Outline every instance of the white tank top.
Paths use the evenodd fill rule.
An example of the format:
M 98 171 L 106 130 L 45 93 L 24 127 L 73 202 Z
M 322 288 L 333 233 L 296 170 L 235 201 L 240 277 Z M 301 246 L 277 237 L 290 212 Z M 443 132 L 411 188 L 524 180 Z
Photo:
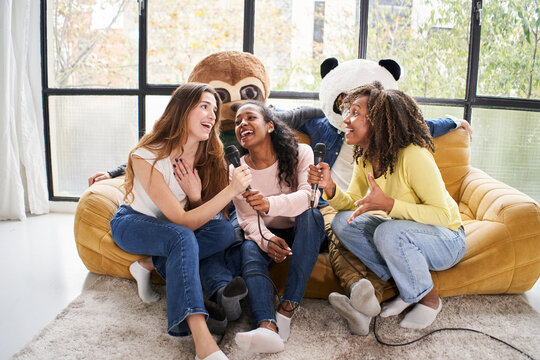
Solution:
M 149 216 L 164 219 L 166 218 L 158 207 L 151 199 L 136 176 L 134 179 L 133 192 L 134 200 L 131 206 L 134 210 Z M 154 167 L 154 171 L 159 171 L 163 176 L 164 180 L 183 207 L 185 206 L 187 199 L 185 194 L 176 180 L 174 174 L 172 165 L 168 157 L 157 161 Z M 132 155 L 136 155 L 145 160 L 152 165 L 156 157 L 155 153 L 145 148 L 138 148 Z
M 334 164 L 331 169 L 331 175 L 336 184 L 343 190 L 347 190 L 349 186 L 352 176 L 354 167 L 353 152 L 353 145 L 349 145 L 343 142 L 340 152 Z

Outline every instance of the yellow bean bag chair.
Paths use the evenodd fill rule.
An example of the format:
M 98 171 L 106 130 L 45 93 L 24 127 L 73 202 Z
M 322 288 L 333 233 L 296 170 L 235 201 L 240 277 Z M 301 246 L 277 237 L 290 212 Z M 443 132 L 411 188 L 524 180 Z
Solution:
M 448 191 L 458 204 L 466 232 L 467 251 L 463 259 L 451 269 L 431 273 L 439 296 L 451 296 L 463 294 L 482 294 L 521 293 L 530 289 L 540 276 L 540 207 L 533 199 L 517 190 L 494 179 L 485 173 L 470 166 L 470 151 L 468 135 L 464 129 L 458 129 L 434 140 L 436 148 L 435 157 Z M 96 183 L 87 189 L 81 197 L 76 211 L 74 229 L 77 248 L 82 261 L 91 272 L 126 278 L 131 278 L 128 266 L 142 256 L 128 254 L 116 246 L 111 236 L 109 222 L 122 202 L 123 196 L 120 187 L 124 178 L 117 178 Z M 332 270 L 327 254 L 320 254 L 307 286 L 305 297 L 326 298 L 331 291 L 345 292 Z M 270 270 L 275 283 L 280 289 L 284 288 L 288 264 L 274 264 Z

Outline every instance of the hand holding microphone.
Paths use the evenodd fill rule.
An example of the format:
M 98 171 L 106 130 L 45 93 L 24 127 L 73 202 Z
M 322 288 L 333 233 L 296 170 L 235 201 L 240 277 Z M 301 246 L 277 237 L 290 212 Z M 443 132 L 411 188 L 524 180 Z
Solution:
M 238 194 L 251 189 L 250 184 L 252 177 L 247 165 L 241 165 L 240 159 L 240 155 L 238 150 L 235 145 L 230 145 L 225 149 L 225 154 L 229 162 L 235 167 L 232 178 L 231 184 Z
M 312 167 L 316 169 L 316 166 L 324 159 L 326 151 L 326 145 L 323 143 L 316 143 L 314 150 L 314 166 L 310 165 L 310 170 L 308 178 L 308 182 L 312 183 L 312 190 L 310 204 L 313 208 L 316 197 L 319 184 L 320 178 L 317 178 L 316 181 L 310 181 L 312 171 Z
M 244 193 L 243 196 L 250 205 L 256 210 L 258 217 L 259 230 L 262 238 L 268 242 L 268 255 L 276 262 L 282 262 L 287 256 L 292 255 L 291 249 L 290 249 L 285 240 L 275 236 L 271 239 L 265 238 L 261 231 L 260 218 L 260 210 L 268 213 L 269 207 L 268 200 L 257 190 L 252 190 L 248 183 L 247 187 L 242 188 Z M 249 174 L 249 181 L 251 181 L 251 175 L 246 165 L 241 165 L 239 152 L 235 145 L 229 145 L 225 150 L 225 154 L 228 160 L 235 168 L 235 172 L 240 169 L 245 168 Z
M 266 213 L 269 211 L 269 202 L 260 192 L 256 190 L 252 190 L 251 186 L 248 185 L 243 195 L 247 202 L 252 206 L 254 210 L 258 211 L 262 211 Z M 235 145 L 231 145 L 226 148 L 225 153 L 228 160 L 235 168 L 241 167 L 240 156 L 239 152 Z M 251 174 L 250 177 L 251 180 Z
M 270 204 L 268 198 L 261 194 L 259 190 L 253 189 L 247 189 L 242 195 L 247 202 L 253 209 L 257 211 L 261 211 L 265 213 L 268 213 L 270 209 Z

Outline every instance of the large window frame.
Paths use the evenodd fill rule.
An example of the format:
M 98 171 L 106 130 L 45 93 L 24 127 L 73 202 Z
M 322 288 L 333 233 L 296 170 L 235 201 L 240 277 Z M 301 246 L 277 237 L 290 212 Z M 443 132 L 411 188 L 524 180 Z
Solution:
M 139 138 L 143 135 L 146 127 L 146 97 L 154 95 L 170 95 L 178 85 L 149 85 L 147 81 L 147 19 L 148 9 L 151 5 L 150 0 L 137 0 L 139 7 L 139 49 L 138 88 L 123 89 L 85 88 L 52 88 L 48 87 L 47 44 L 47 0 L 41 0 L 41 52 L 42 74 L 42 91 L 45 145 L 47 167 L 49 199 L 53 201 L 78 201 L 79 197 L 71 197 L 55 196 L 54 191 L 52 173 L 49 110 L 49 97 L 66 95 L 71 96 L 111 96 L 138 96 L 138 132 Z M 471 123 L 472 108 L 476 107 L 532 111 L 540 111 L 540 100 L 510 98 L 487 96 L 478 96 L 477 91 L 480 45 L 482 0 L 471 0 L 471 19 L 465 99 L 415 98 L 420 104 L 429 105 L 456 106 L 464 109 L 463 118 Z M 255 0 L 244 0 L 243 51 L 253 53 L 255 37 Z M 360 18 L 358 52 L 358 58 L 366 59 L 367 51 L 368 21 L 369 11 L 369 0 L 360 0 Z M 318 100 L 318 92 L 294 91 L 270 91 L 270 99 Z

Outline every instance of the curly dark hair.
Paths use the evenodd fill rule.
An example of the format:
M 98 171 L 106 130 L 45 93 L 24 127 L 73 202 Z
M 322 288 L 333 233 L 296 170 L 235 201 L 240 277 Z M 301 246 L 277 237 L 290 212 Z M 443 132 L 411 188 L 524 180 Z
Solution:
M 367 134 L 368 144 L 365 148 L 355 145 L 354 150 L 354 158 L 357 163 L 361 157 L 365 166 L 366 160 L 377 163 L 377 167 L 373 171 L 385 174 L 388 168 L 392 175 L 398 157 L 399 151 L 412 144 L 427 148 L 434 152 L 434 144 L 428 126 L 424 120 L 422 112 L 413 98 L 398 89 L 384 89 L 380 82 L 375 82 L 355 88 L 349 91 L 343 101 L 342 107 L 347 110 L 358 97 L 368 96 L 367 109 L 368 107 L 367 118 L 371 126 Z
M 273 110 L 258 101 L 253 100 L 249 100 L 236 107 L 235 111 L 247 104 L 256 106 L 259 110 L 265 122 L 273 122 L 274 126 L 274 130 L 270 135 L 271 141 L 278 160 L 278 175 L 280 185 L 286 184 L 295 191 L 298 185 L 298 181 L 296 169 L 298 164 L 298 141 L 292 129 L 275 115 Z M 242 148 L 241 153 L 247 153 L 246 149 Z

